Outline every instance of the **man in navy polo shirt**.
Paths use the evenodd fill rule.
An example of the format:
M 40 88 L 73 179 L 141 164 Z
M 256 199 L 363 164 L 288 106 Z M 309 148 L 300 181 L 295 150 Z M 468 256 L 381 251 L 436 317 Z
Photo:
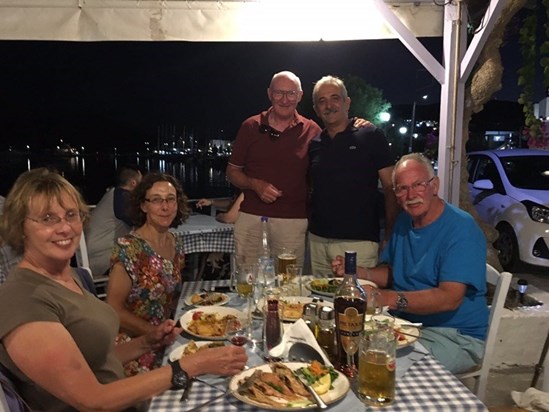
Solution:
M 310 206 L 309 239 L 313 274 L 332 274 L 331 262 L 338 255 L 343 255 L 346 250 L 357 250 L 357 262 L 359 266 L 371 267 L 377 265 L 380 234 L 379 198 L 378 181 L 381 181 L 385 202 L 385 239 L 389 239 L 398 208 L 392 186 L 391 178 L 394 162 L 387 142 L 383 133 L 373 126 L 360 128 L 353 127 L 353 119 L 349 119 L 348 114 L 351 101 L 344 84 L 340 79 L 332 76 L 325 76 L 317 82 L 313 90 L 314 109 L 323 122 L 325 127 L 321 134 L 312 140 L 309 147 L 310 172 L 312 193 Z

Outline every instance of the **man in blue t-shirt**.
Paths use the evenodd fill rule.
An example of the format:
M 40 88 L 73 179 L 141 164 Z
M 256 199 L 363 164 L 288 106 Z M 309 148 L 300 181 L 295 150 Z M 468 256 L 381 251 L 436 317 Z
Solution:
M 403 211 L 397 218 L 388 245 L 382 252 L 381 261 L 388 265 L 371 268 L 359 267 L 357 276 L 372 281 L 381 287 L 379 298 L 380 304 L 386 305 L 397 316 L 413 322 L 423 322 L 421 342 L 438 360 L 454 373 L 462 372 L 478 364 L 482 358 L 484 350 L 484 341 L 488 323 L 488 312 L 486 300 L 486 240 L 480 228 L 468 213 L 438 198 L 439 182 L 428 159 L 419 154 L 414 153 L 402 157 L 395 166 L 392 179 L 395 193 Z M 338 258 L 333 263 L 333 268 L 338 273 L 342 272 L 342 260 Z

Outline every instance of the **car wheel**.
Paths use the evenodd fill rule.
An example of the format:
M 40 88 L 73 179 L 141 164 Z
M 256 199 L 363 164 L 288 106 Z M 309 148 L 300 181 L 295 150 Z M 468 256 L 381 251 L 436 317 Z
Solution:
M 519 263 L 518 246 L 517 239 L 512 227 L 507 224 L 503 224 L 496 227 L 499 233 L 499 237 L 494 244 L 495 248 L 499 251 L 498 256 L 500 262 L 503 268 L 507 271 L 512 271 L 516 269 Z

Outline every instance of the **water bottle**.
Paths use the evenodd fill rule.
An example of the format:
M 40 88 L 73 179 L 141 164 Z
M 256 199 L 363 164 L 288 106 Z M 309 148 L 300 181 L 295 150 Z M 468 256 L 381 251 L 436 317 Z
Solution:
M 269 240 L 268 225 L 268 217 L 262 215 L 261 220 L 261 239 L 260 252 L 260 256 L 265 257 L 271 257 L 271 252 Z

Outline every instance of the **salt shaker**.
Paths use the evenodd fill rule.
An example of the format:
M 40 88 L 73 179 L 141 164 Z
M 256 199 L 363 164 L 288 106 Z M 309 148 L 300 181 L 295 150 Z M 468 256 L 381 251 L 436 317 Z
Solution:
M 303 306 L 303 315 L 302 317 L 305 322 L 309 328 L 315 336 L 316 338 L 316 328 L 317 318 L 316 313 L 317 307 L 316 303 L 309 303 Z

